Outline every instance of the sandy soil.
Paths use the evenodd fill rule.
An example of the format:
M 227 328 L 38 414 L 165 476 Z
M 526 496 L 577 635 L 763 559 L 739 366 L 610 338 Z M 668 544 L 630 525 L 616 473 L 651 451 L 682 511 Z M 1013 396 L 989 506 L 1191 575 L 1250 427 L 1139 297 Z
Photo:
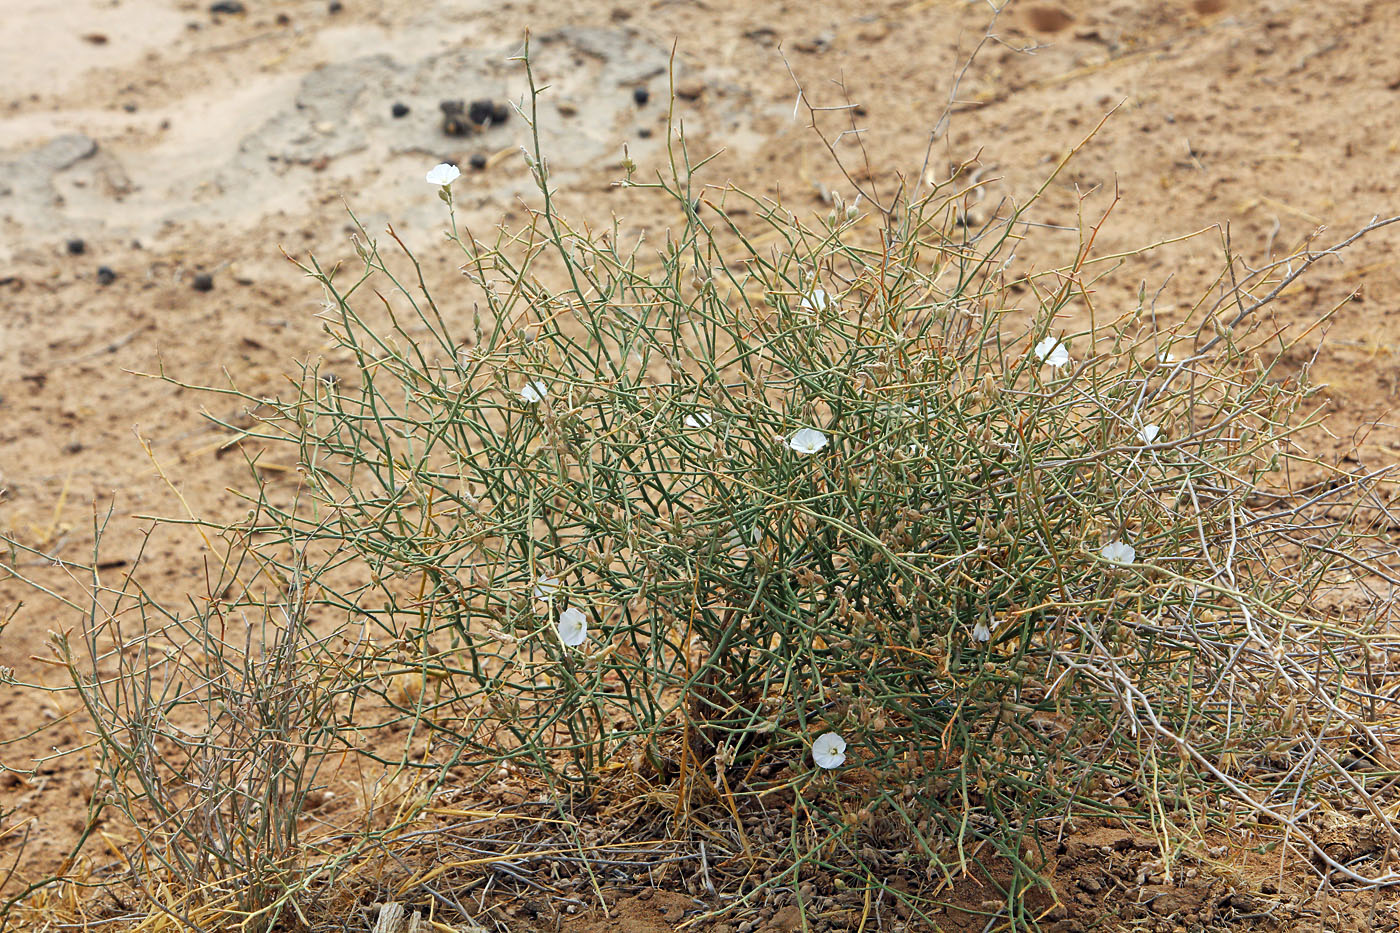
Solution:
M 794 209 L 822 211 L 821 189 L 851 190 L 815 135 L 792 117 L 796 89 L 783 55 L 815 104 L 858 102 L 876 183 L 889 190 L 895 169 L 915 173 L 959 63 L 982 36 L 987 7 L 958 0 L 605 4 L 559 0 L 438 3 L 350 0 L 335 14 L 321 0 L 247 1 L 244 15 L 211 15 L 207 4 L 166 0 L 9 0 L 0 37 L 0 527 L 25 542 L 74 561 L 89 558 L 94 505 L 117 508 L 102 558 L 112 573 L 131 562 L 151 515 L 180 515 L 182 506 L 142 448 L 142 438 L 197 513 L 229 514 L 244 465 L 218 453 L 220 434 L 199 415 L 200 399 L 139 374 L 164 369 L 182 380 L 262 387 L 324 346 L 314 317 L 321 300 L 279 252 L 349 258 L 347 203 L 372 231 L 390 220 L 444 283 L 452 271 L 438 238 L 442 208 L 421 176 L 436 161 L 486 158 L 455 186 L 470 223 L 481 227 L 514 210 L 531 189 L 518 149 L 527 132 L 518 117 L 467 139 L 442 134 L 441 99 L 521 99 L 525 79 L 514 57 L 528 25 L 547 93 L 542 132 L 569 210 L 603 222 L 616 213 L 627 231 L 660 233 L 669 219 L 637 195 L 612 188 L 625 147 L 645 171 L 663 156 L 668 65 L 674 44 L 681 113 L 695 149 L 725 148 L 705 177 L 783 196 Z M 1080 191 L 1094 219 L 1122 194 L 1098 241 L 1105 254 L 1219 224 L 1252 262 L 1286 251 L 1325 226 L 1328 244 L 1377 215 L 1400 214 L 1400 5 L 1382 0 L 1067 0 L 1061 6 L 1018 0 L 961 84 L 952 128 L 936 149 L 939 164 L 980 154 L 996 197 L 1025 198 L 1110 109 L 1119 109 L 1047 195 L 1061 223 L 1073 226 Z M 1400 343 L 1400 226 L 1380 231 L 1288 293 L 1277 313 L 1298 330 L 1339 304 L 1316 364 L 1334 419 L 1308 438 L 1323 459 L 1378 466 L 1394 460 L 1400 433 L 1392 418 Z M 0 693 L 0 806 L 0 864 L 11 860 L 23 821 L 37 819 L 18 878 L 39 877 L 83 826 L 90 779 L 85 755 L 53 756 L 82 744 L 64 697 L 11 686 Z M 1169 318 L 1221 267 L 1221 236 L 1214 233 L 1131 260 L 1100 291 L 1102 305 L 1125 304 L 1172 277 L 1160 307 Z M 24 684 L 58 683 L 44 640 L 77 620 L 14 583 L 0 578 L 0 656 Z M 157 590 L 179 595 L 201 576 L 202 545 L 165 529 L 152 539 L 143 568 Z M 1347 902 L 1315 904 L 1315 929 L 1358 929 L 1383 920 Z M 1072 251 L 1077 234 L 1046 231 L 1046 250 Z M 64 587 L 63 574 L 29 560 L 23 570 Z

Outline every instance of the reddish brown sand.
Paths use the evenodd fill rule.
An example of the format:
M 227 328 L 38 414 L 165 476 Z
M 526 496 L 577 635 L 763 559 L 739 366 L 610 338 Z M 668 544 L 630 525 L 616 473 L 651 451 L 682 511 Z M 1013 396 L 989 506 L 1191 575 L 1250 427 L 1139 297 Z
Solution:
M 602 4 L 575 0 L 444 3 L 350 0 L 334 15 L 321 0 L 247 1 L 247 15 L 212 16 L 204 3 L 169 0 L 9 0 L 0 32 L 0 527 L 24 542 L 76 561 L 89 557 L 94 503 L 117 508 L 103 551 L 115 574 L 133 557 L 148 515 L 180 515 L 183 508 L 141 447 L 143 438 L 196 513 L 236 515 L 229 488 L 247 481 L 240 457 L 218 455 L 220 433 L 197 410 L 234 418 L 238 407 L 133 374 L 158 368 L 191 383 L 231 380 L 255 392 L 325 346 L 314 317 L 321 297 L 278 252 L 350 258 L 345 202 L 375 231 L 391 219 L 450 297 L 453 268 L 439 237 L 443 212 L 422 174 L 437 161 L 485 154 L 489 165 L 456 183 L 459 204 L 477 229 L 493 222 L 529 191 L 519 118 L 468 141 L 441 135 L 436 102 L 443 98 L 520 97 L 523 74 L 509 60 L 528 25 L 547 83 L 544 135 L 569 212 L 661 237 L 671 217 L 642 196 L 613 188 L 624 144 L 645 172 L 662 164 L 668 58 L 675 42 L 682 113 L 696 150 L 726 149 L 703 178 L 782 197 L 794 210 L 826 212 L 818 189 L 852 192 L 817 137 L 792 115 L 796 90 L 782 55 L 816 104 L 860 103 L 864 142 L 886 192 L 894 169 L 915 173 L 959 63 L 981 38 L 988 7 L 960 0 Z M 993 198 L 1027 198 L 1058 160 L 1116 106 L 1115 114 L 1048 192 L 1045 218 L 1073 226 L 1079 192 L 1091 222 L 1122 194 L 1097 243 L 1103 254 L 1226 224 L 1235 250 L 1256 262 L 1291 249 L 1325 225 L 1328 244 L 1377 215 L 1400 214 L 1400 5 L 1386 0 L 1066 0 L 1061 4 L 1014 2 L 958 90 L 956 114 L 933 164 L 980 156 Z M 1315 365 L 1334 417 L 1307 438 L 1321 458 L 1385 465 L 1400 447 L 1393 418 L 1400 341 L 1400 225 L 1379 232 L 1287 293 L 1275 313 L 1296 332 L 1339 303 Z M 12 859 L 21 821 L 36 821 L 19 876 L 39 877 L 81 828 L 92 777 L 87 756 L 45 757 L 82 743 L 63 697 L 12 686 L 0 690 L 0 736 L 11 738 L 47 722 L 49 730 L 1 747 L 0 801 L 7 812 L 0 865 Z M 1169 318 L 1221 268 L 1221 235 L 1214 233 L 1134 259 L 1097 295 L 1101 308 L 1130 307 L 1140 281 L 1152 289 L 1174 273 L 1160 309 Z M 22 682 L 58 684 L 45 637 L 77 619 L 0 574 L 0 618 L 23 604 L 0 636 L 0 658 Z M 169 598 L 197 585 L 204 555 L 200 542 L 168 530 L 155 536 L 143 567 L 150 586 Z M 1395 929 L 1390 901 L 1322 898 L 1301 929 Z M 672 904 L 624 900 L 622 917 L 596 929 L 671 930 Z M 1141 929 L 1186 929 L 1206 901 L 1185 896 L 1179 910 L 1156 912 Z M 1061 872 L 1068 898 L 1097 900 L 1078 865 L 1071 857 Z M 1045 256 L 1069 256 L 1077 234 L 1044 232 Z M 24 572 L 64 587 L 62 573 L 22 559 Z M 1130 876 L 1116 897 L 1143 897 Z M 211 291 L 191 287 L 198 273 L 212 275 Z M 859 150 L 845 142 L 837 149 L 856 166 Z M 412 108 L 401 120 L 390 115 L 396 100 Z M 85 241 L 81 256 L 64 249 L 72 237 Z

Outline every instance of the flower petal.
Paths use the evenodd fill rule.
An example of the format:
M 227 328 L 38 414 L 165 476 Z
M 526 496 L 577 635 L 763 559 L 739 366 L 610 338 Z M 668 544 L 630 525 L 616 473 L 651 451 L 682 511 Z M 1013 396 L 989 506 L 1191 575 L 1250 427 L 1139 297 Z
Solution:
M 560 612 L 556 626 L 556 630 L 562 644 L 568 647 L 579 647 L 587 640 L 587 615 L 576 607 L 571 607 Z
M 833 769 L 841 766 L 846 760 L 847 743 L 840 735 L 834 732 L 828 732 L 821 735 L 813 742 L 811 751 L 814 762 L 823 769 Z
M 818 429 L 804 427 L 795 432 L 788 440 L 788 446 L 799 454 L 808 455 L 814 454 L 828 445 L 828 437 Z
M 548 601 L 559 591 L 560 583 L 558 579 L 548 576 L 542 575 L 536 581 L 533 588 L 533 597 L 537 600 Z
M 1136 553 L 1134 548 L 1125 541 L 1114 541 L 1104 546 L 1100 552 L 1102 557 L 1110 562 L 1122 564 L 1130 564 L 1136 561 Z
M 426 181 L 431 184 L 441 186 L 448 186 L 462 174 L 457 166 L 450 163 L 440 163 L 428 172 L 426 176 Z

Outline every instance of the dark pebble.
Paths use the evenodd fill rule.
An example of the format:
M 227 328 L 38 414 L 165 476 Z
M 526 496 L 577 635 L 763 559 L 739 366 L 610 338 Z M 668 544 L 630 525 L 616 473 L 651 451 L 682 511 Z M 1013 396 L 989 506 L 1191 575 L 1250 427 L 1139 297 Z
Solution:
M 211 275 L 206 273 L 200 273 L 195 276 L 192 281 L 192 286 L 195 291 L 206 292 L 213 290 L 213 280 Z
M 279 26 L 287 26 L 291 24 L 291 17 L 284 12 L 282 13 L 278 13 L 275 19 L 275 23 Z
M 74 238 L 68 240 L 65 245 L 67 253 L 71 255 L 80 255 L 84 253 L 86 249 L 86 245 L 84 240 L 80 238 Z
M 235 0 L 219 0 L 219 2 L 212 3 L 209 7 L 210 14 L 225 14 L 230 15 L 241 14 L 245 12 L 244 4 Z
M 96 278 L 99 285 L 104 286 L 110 285 L 117 278 L 117 274 L 109 267 L 105 266 L 101 266 L 97 269 Z
M 407 115 L 410 111 L 409 106 L 401 102 L 397 102 L 392 105 L 391 111 L 393 118 L 401 118 Z
M 639 128 L 638 133 L 640 138 L 647 139 L 651 137 L 653 132 L 651 127 L 644 126 Z
M 341 12 L 344 10 L 343 3 L 338 0 L 332 0 L 328 5 L 328 11 L 332 16 Z
M 469 162 L 471 168 L 478 171 L 483 170 L 487 164 L 487 159 L 484 154 L 479 152 L 471 155 Z
M 633 92 L 633 100 L 639 106 L 644 106 L 648 103 L 650 95 L 649 90 L 645 87 L 636 87 Z
M 451 136 L 460 136 L 465 135 L 469 132 L 469 128 L 462 116 L 466 106 L 462 100 L 441 100 L 438 106 L 443 114 L 442 129 L 445 134 Z
M 473 100 L 467 110 L 467 117 L 473 124 L 484 125 L 491 121 L 495 111 L 495 104 L 489 99 Z
M 133 113 L 137 111 L 138 105 L 133 102 L 127 102 L 122 105 L 124 112 Z
M 492 112 L 492 123 L 497 124 L 504 123 L 509 117 L 511 111 L 509 106 L 505 103 L 495 103 Z

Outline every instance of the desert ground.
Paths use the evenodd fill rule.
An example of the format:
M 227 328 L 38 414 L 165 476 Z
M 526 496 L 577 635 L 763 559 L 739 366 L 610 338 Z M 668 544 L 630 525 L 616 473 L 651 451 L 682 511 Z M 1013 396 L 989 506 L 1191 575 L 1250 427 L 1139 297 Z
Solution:
M 844 161 L 869 168 L 854 180 L 890 189 L 901 178 L 916 185 L 931 133 L 946 108 L 952 116 L 932 148 L 935 166 L 975 159 L 988 183 L 985 205 L 1028 197 L 1070 149 L 1085 144 L 1044 197 L 1060 217 L 1037 248 L 1074 250 L 1081 221 L 1103 222 L 1096 246 L 1107 254 L 1206 232 L 1126 260 L 1097 294 L 1101 307 L 1130 303 L 1144 286 L 1169 319 L 1210 286 L 1226 247 L 1258 263 L 1311 239 L 1327 245 L 1400 207 L 1400 5 L 1382 0 L 1122 0 L 1007 3 L 986 39 L 991 5 L 967 0 L 682 2 L 247 0 L 223 13 L 187 0 L 6 0 L 0 35 L 0 529 L 53 557 L 90 560 L 94 512 L 115 508 L 99 558 L 110 573 L 130 565 L 141 547 L 147 586 L 176 597 L 202 576 L 207 551 L 197 537 L 166 526 L 145 541 L 154 516 L 237 514 L 248 469 L 202 412 L 237 421 L 239 407 L 149 377 L 162 371 L 179 382 L 261 389 L 326 348 L 317 316 L 323 297 L 284 256 L 353 259 L 348 208 L 372 231 L 390 224 L 421 255 L 433 280 L 450 283 L 453 267 L 441 239 L 443 211 L 423 173 L 441 160 L 460 164 L 458 216 L 474 228 L 517 214 L 533 188 L 519 151 L 528 131 L 517 115 L 465 137 L 445 134 L 440 100 L 520 101 L 525 83 L 516 56 L 527 29 L 546 94 L 540 130 L 566 210 L 660 241 L 671 218 L 614 184 L 626 154 L 645 172 L 664 158 L 670 97 L 694 151 L 720 152 L 705 177 L 783 200 L 793 211 L 827 212 L 832 191 L 851 199 L 855 188 L 794 102 L 843 106 L 861 129 L 835 144 Z M 62 672 L 49 663 L 48 633 L 74 627 L 73 613 L 0 573 L 0 659 L 17 681 L 0 691 L 0 862 L 10 892 L 51 872 L 86 825 L 92 774 L 71 699 L 26 685 L 60 686 Z M 1271 319 L 1299 333 L 1336 309 L 1293 353 L 1293 366 L 1311 360 L 1330 419 L 1303 438 L 1322 463 L 1376 469 L 1398 458 L 1400 426 L 1393 418 L 1400 353 L 1400 225 L 1378 230 L 1286 292 Z M 1398 898 L 1386 892 L 1316 899 L 1290 929 L 1396 929 Z M 1127 929 L 1275 929 L 1243 909 L 1226 928 L 1196 903 L 1169 915 L 1147 911 Z M 669 930 L 679 916 L 662 896 L 629 901 L 616 930 Z M 77 585 L 64 571 L 25 557 L 23 571 L 64 592 Z M 1106 929 L 1075 913 L 1064 929 Z M 1088 906 L 1097 883 L 1070 890 Z

